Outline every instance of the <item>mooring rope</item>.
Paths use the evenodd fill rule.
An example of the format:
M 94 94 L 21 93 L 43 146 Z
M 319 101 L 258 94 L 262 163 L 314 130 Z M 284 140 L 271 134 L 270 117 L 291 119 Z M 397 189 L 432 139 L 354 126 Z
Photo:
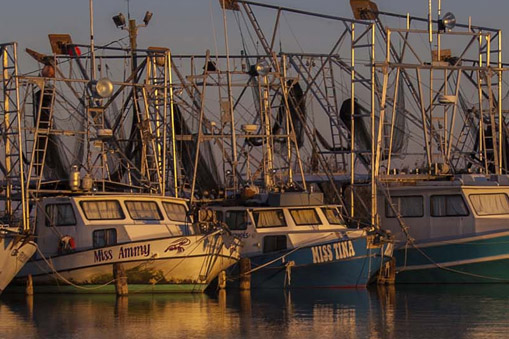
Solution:
M 509 280 L 501 278 L 489 276 L 482 275 L 458 270 L 444 266 L 439 263 L 435 261 L 420 248 L 415 244 L 415 239 L 412 238 L 409 233 L 409 228 L 404 221 L 399 211 L 395 208 L 390 195 L 388 191 L 387 187 L 381 185 L 382 190 L 388 202 L 389 207 L 390 207 L 397 219 L 400 226 L 404 233 L 406 237 L 407 241 L 405 245 L 405 251 L 404 264 L 403 268 L 400 272 L 404 271 L 407 266 L 408 245 L 409 245 L 416 250 L 433 265 L 440 269 L 462 275 L 470 276 L 474 277 L 479 278 L 504 282 L 509 282 Z
M 51 260 L 51 257 L 47 258 L 37 245 L 36 247 L 37 251 L 43 260 L 47 265 L 50 268 L 51 272 L 64 282 L 76 288 L 84 290 L 96 290 L 104 287 L 116 281 L 118 279 L 113 279 L 101 285 L 92 287 L 87 287 L 80 285 L 74 283 L 66 278 L 58 272 Z M 181 257 L 182 259 L 169 271 L 165 273 L 167 274 L 174 270 L 178 266 L 188 257 L 189 257 L 202 241 L 204 241 L 207 237 L 215 235 L 222 230 L 218 230 L 199 239 L 197 241 L 194 248 L 192 249 L 190 253 L 185 256 Z M 148 263 L 144 261 L 132 269 L 135 269 L 142 266 Z M 164 276 L 156 280 L 155 284 L 164 278 Z M 34 263 L 42 270 L 43 268 L 36 262 Z M 150 260 L 156 259 L 153 255 Z M 139 293 L 143 291 L 143 290 L 137 291 Z M 149 287 L 146 288 L 149 289 Z
M 315 242 L 321 239 L 323 239 L 335 234 L 336 232 L 331 232 L 319 238 L 316 238 L 295 248 L 272 260 L 268 262 L 254 268 L 246 272 L 241 273 L 238 277 L 233 278 L 232 280 L 239 279 L 241 275 L 242 276 L 248 275 L 259 270 L 264 268 L 272 264 L 281 260 L 283 261 L 285 258 L 298 250 L 313 244 Z
M 56 270 L 52 262 L 46 258 L 38 246 L 36 246 L 37 250 L 41 257 L 48 266 L 56 276 L 66 283 L 70 285 L 79 289 L 88 290 L 96 290 L 104 287 L 116 281 L 116 279 L 114 279 L 102 285 L 93 287 L 86 287 L 78 285 L 67 279 Z
M 159 278 L 152 283 L 152 285 L 154 285 L 158 284 L 161 280 L 165 279 L 166 276 L 174 270 L 188 258 L 198 247 L 198 245 L 206 239 L 212 236 L 214 236 L 222 232 L 221 228 L 209 234 L 205 235 L 201 238 L 197 240 L 193 247 L 190 250 L 185 256 L 180 257 L 180 259 L 174 267 L 167 271 Z M 146 285 L 148 286 L 132 293 L 142 293 L 147 290 L 153 288 L 148 285 Z M 218 248 L 221 249 L 222 245 Z

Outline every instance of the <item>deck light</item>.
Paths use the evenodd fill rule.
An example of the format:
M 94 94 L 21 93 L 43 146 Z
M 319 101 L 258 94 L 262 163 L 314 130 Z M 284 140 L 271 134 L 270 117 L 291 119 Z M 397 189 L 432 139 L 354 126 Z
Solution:
M 124 15 L 121 13 L 120 13 L 117 15 L 112 17 L 113 20 L 117 28 L 121 28 L 125 26 L 126 25 L 126 21 Z
M 146 24 L 144 25 L 148 25 L 148 24 L 150 21 L 153 15 L 153 13 L 148 11 L 146 11 L 143 21 Z
M 453 13 L 449 12 L 447 12 L 438 22 L 438 27 L 439 31 L 443 32 L 452 30 L 455 27 L 456 23 L 456 19 Z
M 107 78 L 102 78 L 97 81 L 92 82 L 91 84 L 94 96 L 96 96 L 102 98 L 106 98 L 111 96 L 113 92 L 114 88 L 114 86 L 111 80 Z
M 256 63 L 255 69 L 257 74 L 261 76 L 266 76 L 270 71 L 270 66 L 268 62 L 264 59 Z

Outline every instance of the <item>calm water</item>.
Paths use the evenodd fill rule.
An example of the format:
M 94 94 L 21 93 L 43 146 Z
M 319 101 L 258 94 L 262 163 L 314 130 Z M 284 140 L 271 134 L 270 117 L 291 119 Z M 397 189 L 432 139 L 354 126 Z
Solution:
M 107 295 L 37 295 L 30 298 L 20 295 L 3 295 L 0 299 L 0 338 L 218 338 L 252 337 L 269 339 L 274 338 L 336 337 L 343 338 L 509 338 L 509 286 L 499 285 L 484 286 L 470 285 L 466 286 L 417 286 L 362 290 L 307 290 L 287 292 L 279 291 L 253 291 L 241 294 L 236 291 L 230 291 L 226 294 L 180 295 L 131 295 L 122 299 Z

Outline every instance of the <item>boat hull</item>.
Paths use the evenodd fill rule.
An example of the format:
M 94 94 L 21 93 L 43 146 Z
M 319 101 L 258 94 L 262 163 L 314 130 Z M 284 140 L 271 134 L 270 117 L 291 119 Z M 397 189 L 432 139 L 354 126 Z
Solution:
M 113 271 L 120 266 L 125 272 L 129 291 L 142 293 L 171 292 L 202 292 L 219 273 L 234 264 L 239 259 L 238 248 L 238 241 L 233 240 L 229 243 L 225 243 L 223 236 L 218 234 L 206 236 L 199 235 L 140 241 L 95 249 L 80 251 L 50 258 L 38 258 L 29 262 L 18 275 L 15 281 L 20 285 L 30 273 L 33 278 L 35 292 L 59 293 L 115 293 L 115 283 Z
M 403 246 L 395 250 L 396 266 L 396 283 L 509 283 L 509 232 L 505 231 L 481 235 L 423 243 L 417 243 L 414 247 L 409 245 L 407 249 Z
M 28 238 L 30 236 L 22 235 L 2 235 L 0 238 L 0 293 L 4 290 L 11 281 L 33 255 L 36 250 L 36 244 Z
M 372 236 L 333 241 L 317 245 L 302 247 L 289 251 L 257 256 L 250 258 L 253 269 L 251 275 L 251 288 L 257 288 L 362 288 L 367 286 L 371 281 L 375 280 L 381 267 L 392 258 L 392 244 L 384 242 L 374 243 Z

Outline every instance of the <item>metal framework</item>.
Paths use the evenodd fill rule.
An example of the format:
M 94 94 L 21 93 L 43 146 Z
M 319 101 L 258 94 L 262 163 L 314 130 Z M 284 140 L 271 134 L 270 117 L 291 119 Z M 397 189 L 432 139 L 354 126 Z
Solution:
M 422 37 L 429 37 L 428 29 L 419 27 L 423 20 L 413 22 L 408 18 L 406 28 L 385 28 L 384 34 L 386 38 L 384 61 L 373 64 L 374 71 L 382 80 L 374 83 L 378 110 L 372 109 L 372 119 L 377 122 L 375 156 L 373 166 L 373 182 L 394 181 L 437 178 L 462 173 L 507 174 L 507 157 L 503 147 L 505 135 L 506 123 L 502 108 L 502 75 L 505 70 L 502 66 L 501 31 L 485 30 L 460 25 L 452 31 L 433 31 L 437 44 L 437 50 L 422 49 Z M 410 143 L 404 154 L 399 154 L 392 149 L 395 138 L 395 122 L 400 115 L 405 115 L 412 129 L 420 132 L 409 135 Z M 411 102 L 401 109 L 397 104 L 403 88 L 410 92 Z M 409 168 L 408 163 L 415 165 Z
M 3 206 L 3 215 L 4 221 L 13 226 L 18 224 L 26 232 L 29 228 L 29 217 L 24 180 L 23 148 L 22 144 L 23 136 L 20 109 L 17 56 L 17 43 L 12 43 L 0 44 L 0 53 L 2 73 L 0 96 L 0 133 L 3 135 L 0 141 L 3 145 L 3 162 L 0 168 L 5 200 Z
M 348 197 L 344 212 L 352 218 L 371 214 L 371 223 L 376 225 L 376 183 L 401 178 L 401 172 L 430 176 L 447 175 L 464 172 L 505 173 L 508 165 L 504 147 L 507 129 L 502 108 L 502 76 L 501 31 L 459 24 L 454 31 L 432 32 L 436 39 L 436 50 L 422 45 L 422 37 L 429 36 L 427 19 L 380 12 L 358 20 L 247 1 L 222 1 L 226 52 L 222 55 L 175 55 L 165 48 L 136 49 L 135 41 L 127 48 L 64 44 L 51 56 L 30 52 L 42 66 L 54 69 L 54 75 L 17 75 L 15 43 L 1 45 L 3 71 L 1 110 L 5 149 L 2 172 L 6 186 L 5 213 L 10 216 L 19 208 L 27 218 L 27 208 L 12 203 L 45 194 L 71 192 L 69 173 L 76 167 L 85 184 L 77 190 L 123 191 L 202 198 L 222 198 L 234 195 L 245 187 L 262 186 L 269 190 L 309 188 L 311 182 L 332 193 L 330 197 Z M 322 20 L 335 24 L 330 44 L 320 51 L 296 51 L 276 45 L 288 17 Z M 228 17 L 235 19 L 241 35 L 245 28 L 257 52 L 249 54 L 246 45 L 239 56 L 229 52 Z M 96 91 L 95 68 L 102 77 L 116 78 L 112 95 L 103 99 Z M 406 18 L 406 28 L 390 28 L 382 22 L 387 18 Z M 257 10 L 274 13 L 273 25 L 261 25 Z M 121 61 L 124 73 L 108 71 L 108 64 Z M 97 66 L 93 60 L 91 47 L 102 52 Z M 403 131 L 407 146 L 400 146 Z M 89 51 L 80 55 L 78 47 Z

